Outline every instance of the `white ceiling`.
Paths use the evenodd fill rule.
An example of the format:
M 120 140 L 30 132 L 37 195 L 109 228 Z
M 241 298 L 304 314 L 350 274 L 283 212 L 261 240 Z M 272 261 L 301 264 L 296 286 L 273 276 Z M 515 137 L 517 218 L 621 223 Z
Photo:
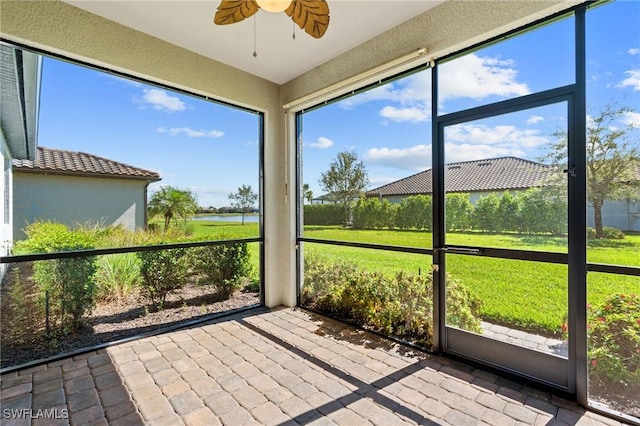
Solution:
M 330 11 L 330 23 L 326 34 L 320 39 L 312 38 L 295 25 L 295 41 L 292 37 L 294 24 L 284 12 L 274 14 L 261 10 L 255 15 L 255 34 L 257 57 L 253 57 L 254 47 L 254 16 L 236 24 L 220 26 L 212 22 L 220 0 L 141 0 L 133 1 L 111 0 L 65 0 L 70 4 L 124 25 L 279 84 L 283 84 L 352 48 L 443 2 L 445 0 L 410 0 L 406 1 L 374 0 L 328 0 Z

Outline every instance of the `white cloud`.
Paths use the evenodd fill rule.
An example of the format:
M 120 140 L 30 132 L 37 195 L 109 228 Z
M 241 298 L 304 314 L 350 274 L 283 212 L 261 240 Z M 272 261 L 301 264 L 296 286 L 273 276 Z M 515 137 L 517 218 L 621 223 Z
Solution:
M 171 112 L 182 111 L 186 109 L 185 103 L 181 101 L 178 97 L 169 95 L 165 90 L 155 89 L 144 89 L 142 96 L 139 100 L 139 102 L 151 105 L 156 110 Z
M 404 108 L 398 108 L 391 106 L 385 106 L 380 112 L 381 116 L 390 120 L 398 122 L 414 122 L 414 123 L 426 121 L 430 116 L 430 111 L 423 108 L 416 107 Z
M 631 87 L 632 91 L 640 91 L 640 69 L 636 69 L 638 70 L 633 70 L 625 71 L 625 74 L 629 76 L 621 82 L 616 86 L 620 88 Z
M 443 70 L 440 76 L 440 100 L 444 101 L 459 98 L 470 98 L 478 100 L 491 96 L 507 97 L 524 95 L 530 93 L 528 84 L 518 82 L 515 61 L 489 57 L 481 57 L 471 54 L 441 66 Z M 380 111 L 380 115 L 387 120 L 417 123 L 429 120 L 431 115 L 431 82 L 430 73 L 422 72 L 386 85 L 380 86 L 339 102 L 340 107 L 350 109 L 359 105 L 374 101 L 388 101 L 391 105 L 384 106 Z
M 317 141 L 313 143 L 310 144 L 310 146 L 315 148 L 322 149 L 326 149 L 334 145 L 333 141 L 325 137 L 319 137 Z
M 637 55 L 640 54 L 640 49 L 638 48 L 630 48 L 628 51 L 629 54 L 633 56 L 633 55 Z
M 521 148 L 534 148 L 548 143 L 548 139 L 540 135 L 540 131 L 536 129 L 520 129 L 511 125 L 503 125 L 491 127 L 484 125 L 462 124 L 449 127 L 445 130 L 445 139 L 448 143 L 463 143 L 475 145 L 499 146 L 513 146 Z
M 508 156 L 524 157 L 525 153 L 524 151 L 514 146 L 494 146 L 482 144 L 478 145 L 474 144 L 447 144 L 445 147 L 445 155 L 446 163 L 451 163 L 484 159 Z
M 403 122 L 423 122 L 429 119 L 431 114 L 431 108 L 430 95 L 431 91 L 430 76 L 428 73 L 418 73 L 401 80 L 377 87 L 342 101 L 339 104 L 342 108 L 349 109 L 359 105 L 374 101 L 387 101 L 394 104 L 385 106 L 380 110 L 379 114 L 384 118 L 392 121 Z
M 544 121 L 545 120 L 544 117 L 540 116 L 533 115 L 527 119 L 526 124 L 530 125 L 539 123 Z
M 514 68 L 515 62 L 511 60 L 503 60 L 498 58 L 480 57 L 474 54 L 470 54 L 442 65 L 440 75 L 440 100 L 446 100 L 460 98 L 469 98 L 480 100 L 490 96 L 500 96 L 504 97 L 530 94 L 528 84 L 516 82 L 517 72 Z
M 431 166 L 431 145 L 420 144 L 412 147 L 402 149 L 385 147 L 381 148 L 372 148 L 367 151 L 364 158 L 370 163 L 382 166 L 402 169 L 416 171 L 424 170 Z
M 623 121 L 625 124 L 635 128 L 640 128 L 640 113 L 636 112 L 628 111 L 623 119 Z
M 191 138 L 205 138 L 203 137 L 219 138 L 224 135 L 224 131 L 214 130 L 198 130 L 192 129 L 188 127 L 172 128 L 168 129 L 161 127 L 157 128 L 158 133 L 166 133 L 175 136 L 183 134 Z

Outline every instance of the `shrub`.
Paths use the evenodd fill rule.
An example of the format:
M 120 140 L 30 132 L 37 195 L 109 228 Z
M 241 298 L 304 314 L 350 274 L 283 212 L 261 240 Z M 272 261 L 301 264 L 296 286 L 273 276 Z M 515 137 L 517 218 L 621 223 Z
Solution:
M 620 230 L 616 228 L 610 227 L 604 227 L 603 230 L 603 237 L 606 239 L 618 239 L 620 240 L 625 238 L 625 234 Z
M 468 193 L 452 193 L 446 195 L 446 225 L 447 231 L 457 230 L 464 231 L 471 229 L 471 219 L 473 212 L 473 206 L 470 201 Z
M 396 210 L 395 223 L 398 228 L 403 229 L 409 229 L 414 228 L 420 230 L 432 231 L 432 197 L 427 195 L 414 195 L 403 199 L 400 203 Z
M 640 295 L 633 295 L 613 294 L 600 305 L 589 307 L 588 314 L 589 344 L 589 378 L 598 385 L 631 388 L 637 388 L 640 393 Z
M 98 288 L 97 294 L 99 299 L 103 300 L 122 299 L 135 292 L 138 288 L 141 281 L 140 264 L 140 258 L 134 253 L 124 253 L 120 254 L 106 255 L 100 257 L 97 262 L 96 281 Z
M 227 299 L 241 286 L 243 278 L 249 275 L 251 269 L 250 260 L 247 243 L 242 242 L 217 245 L 197 247 L 189 249 L 189 262 L 193 272 L 206 278 L 209 283 L 215 285 L 223 298 Z
M 362 270 L 352 263 L 346 262 L 329 263 L 320 256 L 306 255 L 305 260 L 305 280 L 301 295 L 303 304 L 308 304 L 323 312 L 350 320 L 358 324 L 389 335 L 409 338 L 427 346 L 431 344 L 433 333 L 433 288 L 431 275 L 422 275 L 400 272 L 391 278 L 378 272 L 371 272 Z M 478 304 L 471 299 L 468 291 L 458 280 L 449 280 L 448 285 L 449 292 L 447 320 L 449 324 L 477 332 L 481 332 L 479 319 L 475 316 Z
M 303 211 L 304 215 L 304 225 L 342 225 L 344 222 L 344 209 L 342 205 L 336 204 L 316 204 L 314 205 L 304 205 Z
M 387 199 L 380 200 L 379 198 L 371 197 L 361 197 L 353 208 L 353 224 L 354 228 L 365 229 L 381 229 L 381 228 L 393 226 L 393 207 Z
M 518 231 L 520 227 L 518 215 L 521 210 L 521 201 L 520 197 L 511 195 L 511 192 L 505 191 L 499 200 L 497 212 L 500 229 L 501 232 L 510 231 Z
M 498 217 L 499 199 L 495 194 L 491 193 L 489 195 L 479 198 L 473 212 L 474 229 L 494 232 L 500 230 L 500 221 Z
M 52 306 L 52 316 L 59 318 L 61 327 L 65 331 L 69 329 L 76 330 L 82 326 L 84 316 L 90 312 L 93 306 L 97 287 L 95 282 L 96 260 L 95 256 L 64 258 L 34 262 L 34 279 L 38 286 L 43 299 L 48 292 Z M 25 230 L 28 239 L 16 244 L 16 251 L 22 253 L 43 253 L 60 252 L 91 249 L 95 247 L 94 240 L 90 233 L 70 230 L 66 225 L 52 222 L 36 222 L 27 226 Z
M 567 218 L 568 216 L 566 199 L 546 192 L 540 189 L 529 189 L 522 195 L 521 200 L 522 204 L 520 209 L 519 222 L 520 227 L 518 231 L 533 233 L 551 233 L 555 235 L 562 235 L 567 233 Z
M 184 287 L 188 278 L 188 274 L 187 263 L 185 257 L 188 249 L 182 248 L 173 249 L 159 250 L 137 252 L 136 254 L 140 261 L 140 270 L 142 278 L 141 289 L 144 294 L 148 299 L 153 309 L 162 309 L 168 295 Z

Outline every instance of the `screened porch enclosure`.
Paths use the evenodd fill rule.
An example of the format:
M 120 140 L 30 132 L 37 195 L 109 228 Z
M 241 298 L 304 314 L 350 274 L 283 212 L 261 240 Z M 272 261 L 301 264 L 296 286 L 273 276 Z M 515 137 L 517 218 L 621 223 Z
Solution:
M 390 412 L 411 423 L 489 421 L 478 395 L 510 399 L 498 414 L 526 407 L 513 421 L 568 420 L 556 394 L 575 402 L 579 414 L 638 425 L 638 334 L 640 330 L 640 247 L 635 208 L 640 199 L 640 157 L 637 24 L 640 20 L 640 5 L 627 1 L 463 2 L 448 0 L 436 3 L 351 46 L 304 70 L 285 65 L 295 57 L 298 67 L 306 58 L 292 46 L 275 76 L 265 61 L 273 32 L 261 38 L 259 32 L 283 16 L 256 14 L 253 38 L 233 38 L 234 53 L 181 42 L 144 25 L 167 11 L 163 8 L 145 18 L 136 13 L 137 2 L 106 8 L 100 3 L 3 1 L 1 37 L 4 45 L 96 69 L 177 94 L 238 109 L 251 115 L 253 135 L 238 143 L 251 149 L 250 154 L 230 154 L 223 166 L 203 166 L 213 180 L 224 183 L 250 162 L 251 181 L 234 182 L 233 189 L 248 182 L 258 193 L 256 224 L 250 225 L 255 232 L 221 238 L 81 248 L 78 252 L 5 253 L 2 265 L 84 263 L 83 259 L 144 258 L 147 250 L 171 263 L 178 254 L 245 246 L 253 269 L 244 276 L 258 290 L 242 312 L 220 317 L 205 310 L 189 328 L 154 327 L 137 353 L 133 342 L 106 342 L 89 353 L 2 371 L 18 406 L 35 394 L 18 392 L 22 374 L 44 375 L 71 360 L 96 383 L 96 411 L 109 421 L 110 407 L 99 398 L 98 378 L 111 361 L 123 394 L 133 395 L 130 407 L 142 424 L 169 418 L 182 421 L 195 412 L 232 423 L 233 413 L 198 391 L 191 370 L 209 377 L 206 389 L 214 389 L 248 421 L 267 422 L 270 413 L 301 424 L 323 417 L 344 425 L 357 418 L 375 423 Z M 127 375 L 154 382 L 156 402 L 167 410 L 154 414 Z M 350 189 L 339 188 L 328 177 L 347 163 L 359 170 L 361 180 Z M 214 128 L 158 123 L 152 128 L 165 136 Z M 175 151 L 175 159 L 201 160 L 221 155 L 195 147 Z M 283 396 L 314 388 L 330 398 L 301 402 Z M 371 351 L 367 341 L 380 338 L 411 354 L 397 358 L 384 342 Z M 453 411 L 460 397 L 473 400 L 464 417 Z M 160 299 L 162 303 L 202 306 L 199 299 Z M 246 49 L 254 65 L 231 66 Z M 50 312 L 37 321 L 65 328 Z M 225 120 L 229 134 L 250 127 Z M 437 402 L 419 390 L 428 388 L 439 393 L 446 388 Z M 209 38 L 219 43 L 221 28 L 215 26 Z M 330 32 L 318 44 L 318 57 L 330 39 Z M 480 395 L 470 390 L 480 381 L 485 385 Z M 365 400 L 377 405 L 360 413 Z M 340 6 L 332 14 L 338 28 Z M 366 23 L 353 19 L 353 30 Z M 225 348 L 213 348 L 216 338 Z

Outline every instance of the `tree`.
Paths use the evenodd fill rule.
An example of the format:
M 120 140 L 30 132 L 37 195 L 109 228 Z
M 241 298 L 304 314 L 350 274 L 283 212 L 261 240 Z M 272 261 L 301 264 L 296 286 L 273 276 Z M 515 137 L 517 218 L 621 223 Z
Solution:
M 320 182 L 322 189 L 328 193 L 331 200 L 343 207 L 345 226 L 349 221 L 351 203 L 359 197 L 369 183 L 367 170 L 363 162 L 359 161 L 356 153 L 347 151 L 343 151 L 338 153 L 335 161 L 330 166 L 329 170 L 321 175 Z
M 258 199 L 258 194 L 254 193 L 250 185 L 243 184 L 236 193 L 231 193 L 229 196 L 230 201 L 232 202 L 232 206 L 241 210 L 242 214 L 242 225 L 244 225 L 245 219 L 245 215 L 249 210 L 253 208 L 255 203 Z
M 196 196 L 189 190 L 178 189 L 172 186 L 163 186 L 153 194 L 149 202 L 148 208 L 151 216 L 164 216 L 164 226 L 165 232 L 169 227 L 172 219 L 176 219 L 181 218 L 185 220 L 196 212 L 198 208 Z
M 309 184 L 303 184 L 303 204 L 306 200 L 307 203 L 312 204 L 313 197 L 313 193 L 310 189 L 310 188 Z
M 614 103 L 606 105 L 596 116 L 588 120 L 587 127 L 587 197 L 589 204 L 593 207 L 596 238 L 604 237 L 602 215 L 602 210 L 605 200 L 640 199 L 640 182 L 636 173 L 640 168 L 640 145 L 637 138 L 633 139 L 634 125 L 630 123 L 625 125 L 621 124 L 628 115 L 635 112 L 629 107 L 621 107 Z M 547 156 L 555 165 L 566 164 L 567 152 L 567 135 L 565 130 L 554 134 L 557 138 L 556 142 L 551 142 L 551 152 Z

